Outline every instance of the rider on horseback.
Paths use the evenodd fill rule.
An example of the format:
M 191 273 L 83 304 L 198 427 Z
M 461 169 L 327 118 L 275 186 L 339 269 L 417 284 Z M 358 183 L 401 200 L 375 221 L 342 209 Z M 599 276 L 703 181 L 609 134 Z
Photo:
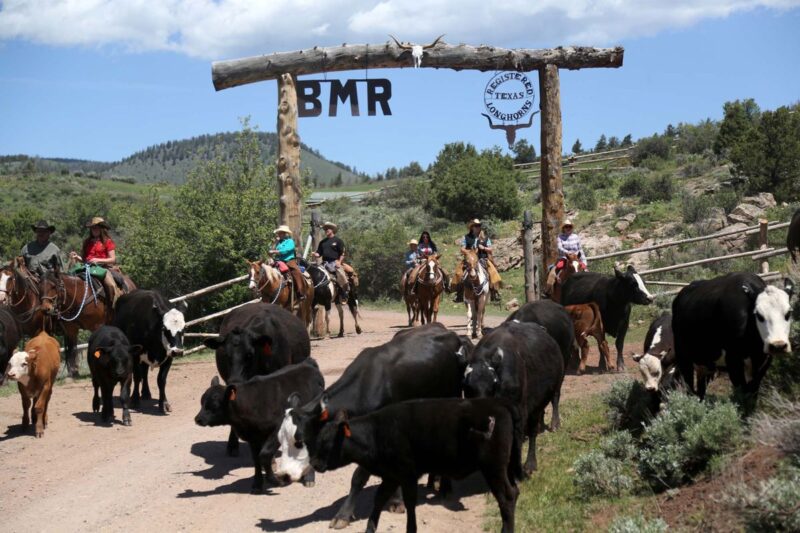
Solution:
M 292 236 L 292 231 L 285 225 L 281 225 L 273 232 L 277 237 L 275 249 L 270 250 L 270 254 L 274 256 L 276 260 L 284 263 L 288 268 L 293 280 L 294 288 L 297 300 L 301 301 L 305 299 L 305 281 L 296 260 L 296 246 Z
M 345 255 L 345 247 L 344 242 L 335 234 L 338 230 L 338 226 L 331 222 L 327 222 L 322 225 L 325 232 L 326 238 L 320 241 L 316 252 L 313 253 L 314 257 L 321 257 L 326 269 L 331 273 L 335 275 L 337 283 L 341 290 L 340 297 L 341 301 L 347 301 L 348 297 L 349 287 L 348 277 L 353 278 L 354 284 L 357 287 L 357 280 L 354 270 L 348 265 L 344 263 Z
M 551 295 L 559 272 L 566 266 L 568 254 L 577 254 L 579 263 L 579 271 L 587 270 L 586 257 L 582 248 L 579 236 L 573 232 L 573 225 L 571 220 L 566 219 L 562 225 L 562 231 L 557 238 L 557 246 L 559 254 L 559 258 L 554 267 L 550 271 L 548 275 L 547 286 Z
M 86 225 L 90 230 L 90 234 L 84 241 L 82 247 L 82 256 L 73 251 L 69 253 L 70 260 L 77 263 L 68 271 L 73 275 L 79 275 L 85 270 L 85 265 L 89 265 L 89 273 L 101 282 L 107 294 L 107 298 L 112 308 L 118 299 L 123 293 L 111 270 L 116 264 L 116 245 L 109 235 L 110 225 L 101 217 L 94 217 Z M 120 286 L 125 283 L 121 281 Z
M 60 249 L 53 243 L 49 241 L 50 236 L 55 230 L 55 226 L 50 224 L 44 220 L 39 220 L 37 223 L 31 226 L 36 235 L 36 239 L 30 242 L 23 247 L 20 255 L 24 258 L 26 266 L 30 272 L 37 275 L 41 275 L 52 269 L 54 263 L 58 264 L 59 268 L 63 270 L 63 262 Z
M 474 219 L 468 224 L 469 232 L 463 237 L 461 251 L 463 255 L 468 250 L 476 250 L 480 263 L 487 271 L 489 275 L 490 289 L 492 300 L 495 301 L 499 300 L 498 290 L 502 281 L 491 259 L 492 247 L 491 241 L 482 230 L 481 220 Z M 453 278 L 453 283 L 456 287 L 457 294 L 453 301 L 458 302 L 463 302 L 463 285 L 462 281 L 464 272 L 464 260 L 458 262 Z
M 426 262 L 427 258 L 438 253 L 438 250 L 428 231 L 423 231 L 420 236 L 419 241 L 410 241 L 418 244 L 416 251 L 416 263 L 409 275 L 408 280 L 414 280 L 414 284 L 409 293 L 414 294 L 418 284 L 418 276 L 422 265 Z M 440 266 L 444 280 L 444 287 L 448 287 L 449 280 L 446 273 Z

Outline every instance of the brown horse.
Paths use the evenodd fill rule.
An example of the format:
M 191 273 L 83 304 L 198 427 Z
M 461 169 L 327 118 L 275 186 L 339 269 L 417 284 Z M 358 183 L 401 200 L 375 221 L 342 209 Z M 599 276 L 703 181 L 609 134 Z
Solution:
M 416 297 L 420 318 L 421 324 L 430 323 L 437 320 L 441 295 L 444 290 L 444 284 L 445 274 L 439 263 L 439 254 L 435 254 L 427 257 L 426 261 L 419 270 L 416 280 L 410 280 L 410 285 L 416 281 Z
M 48 333 L 52 333 L 52 325 L 40 305 L 40 293 L 37 278 L 27 268 L 23 257 L 17 257 L 8 264 L 0 269 L 0 305 L 7 305 L 15 316 L 24 334 L 31 337 L 46 329 Z
M 405 302 L 408 316 L 408 326 L 411 327 L 420 319 L 420 312 L 416 295 L 411 293 L 412 284 L 408 278 L 411 272 L 410 270 L 403 273 L 400 282 L 400 291 L 403 297 L 403 301 Z
M 294 313 L 308 328 L 311 323 L 311 309 L 314 293 L 314 288 L 304 276 L 305 284 L 303 291 L 305 295 L 305 300 L 297 301 L 291 284 L 279 271 L 272 259 L 267 262 L 259 260 L 252 262 L 248 260 L 249 278 L 249 287 L 259 295 L 263 302 L 278 305 Z
M 558 303 L 561 303 L 561 293 L 563 285 L 572 275 L 582 270 L 580 265 L 579 254 L 575 253 L 568 253 L 563 257 L 567 260 L 565 266 L 558 272 L 551 296 L 551 300 Z
M 479 260 L 477 254 L 474 250 L 467 250 L 464 254 L 465 267 L 464 272 L 464 302 L 467 309 L 467 334 L 476 339 L 483 335 L 483 324 L 485 308 L 489 295 L 489 274 Z

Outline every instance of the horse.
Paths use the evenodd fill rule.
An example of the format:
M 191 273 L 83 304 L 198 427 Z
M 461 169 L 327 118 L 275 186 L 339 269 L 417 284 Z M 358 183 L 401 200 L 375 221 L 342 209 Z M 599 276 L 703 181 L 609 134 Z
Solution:
M 403 297 L 403 300 L 406 305 L 408 317 L 408 327 L 412 327 L 420 318 L 420 311 L 416 295 L 411 293 L 411 285 L 407 279 L 411 271 L 407 271 L 402 274 L 400 282 L 400 291 Z
M 332 304 L 336 305 L 339 316 L 340 326 L 338 337 L 344 337 L 344 315 L 339 287 L 335 282 L 335 278 L 324 267 L 314 264 L 303 263 L 307 272 L 310 276 L 313 284 L 312 321 L 314 325 L 314 333 L 318 336 L 322 336 L 319 326 L 318 314 L 321 306 L 325 308 L 325 336 L 330 337 L 330 312 Z M 358 306 L 358 300 L 355 286 L 351 284 L 347 302 L 348 307 L 355 323 L 356 334 L 361 334 L 362 330 L 358 322 L 359 311 Z
M 23 257 L 19 256 L 0 269 L 0 305 L 7 305 L 15 316 L 24 334 L 32 338 L 43 330 L 52 333 L 52 324 L 46 321 L 47 317 L 40 304 L 40 293 L 38 280 L 27 268 Z
M 439 254 L 435 254 L 427 257 L 424 266 L 419 271 L 416 280 L 409 280 L 413 283 L 416 282 L 417 288 L 415 292 L 420 318 L 421 324 L 430 323 L 437 320 L 441 295 L 444 290 L 444 272 L 439 263 Z
M 270 259 L 267 261 L 252 261 L 247 260 L 249 272 L 249 288 L 255 291 L 260 296 L 262 301 L 280 306 L 295 314 L 308 327 L 311 322 L 311 310 L 314 291 L 313 286 L 306 281 L 304 289 L 305 299 L 297 302 L 292 286 L 280 272 L 274 260 Z
M 488 273 L 479 260 L 477 254 L 474 250 L 466 250 L 463 254 L 466 265 L 464 270 L 464 302 L 467 309 L 467 334 L 474 339 L 483 336 L 483 324 L 485 308 L 489 295 L 489 284 Z
M 561 300 L 561 292 L 563 285 L 569 277 L 578 272 L 582 271 L 578 253 L 571 253 L 567 252 L 564 257 L 566 259 L 564 267 L 558 272 L 550 299 L 559 304 Z

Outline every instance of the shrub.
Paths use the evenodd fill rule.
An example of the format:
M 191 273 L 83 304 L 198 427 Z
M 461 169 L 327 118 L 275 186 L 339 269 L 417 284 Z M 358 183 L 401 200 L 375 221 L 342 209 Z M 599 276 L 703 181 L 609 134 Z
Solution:
M 642 436 L 642 448 L 639 455 L 639 473 L 656 491 L 678 486 L 704 469 L 712 458 L 734 449 L 742 439 L 742 426 L 736 409 L 729 401 L 705 402 L 681 392 L 673 392 L 668 397 L 667 405 L 645 430 Z
M 696 223 L 707 218 L 712 206 L 709 198 L 705 196 L 692 196 L 689 192 L 684 192 L 681 196 L 681 212 L 683 221 L 688 224 Z
M 615 218 L 620 218 L 631 213 L 636 212 L 636 207 L 624 204 L 615 204 L 613 211 Z
M 386 218 L 379 223 L 360 231 L 347 232 L 344 238 L 348 248 L 348 254 L 351 258 L 350 262 L 358 269 L 359 277 L 359 296 L 370 299 L 397 297 L 397 286 L 402 272 L 403 264 L 398 258 L 402 258 L 406 247 L 405 243 L 407 239 L 404 227 L 394 218 Z
M 750 487 L 744 484 L 739 484 L 732 488 L 725 496 L 723 500 L 728 506 L 744 516 L 747 531 L 753 532 L 770 531 L 800 531 L 800 507 L 798 503 L 798 494 L 800 494 L 800 469 L 793 467 L 789 467 L 776 477 L 760 482 L 757 487 Z
M 722 208 L 726 214 L 730 214 L 739 203 L 740 199 L 740 195 L 734 190 L 726 189 L 728 190 L 722 190 L 715 193 L 711 196 L 711 202 L 714 206 Z
M 668 159 L 670 154 L 670 140 L 664 136 L 655 135 L 651 137 L 640 139 L 635 147 L 631 158 L 634 166 L 640 166 L 643 161 L 650 158 L 657 158 L 663 160 Z
M 654 409 L 654 401 L 658 400 L 645 389 L 641 382 L 631 379 L 615 381 L 603 400 L 609 408 L 607 414 L 611 428 L 617 430 L 622 429 L 627 430 L 636 435 L 640 434 L 643 430 L 647 421 L 651 420 Z
M 609 533 L 662 533 L 667 531 L 667 525 L 662 518 L 657 518 L 650 520 L 641 515 L 638 515 L 633 517 L 627 516 L 618 517 L 613 521 L 608 530 Z
M 582 210 L 593 211 L 597 209 L 598 203 L 593 189 L 586 185 L 577 185 L 573 190 L 570 198 L 569 199 L 572 207 Z
M 668 174 L 663 174 L 647 181 L 643 190 L 640 195 L 641 200 L 649 203 L 656 201 L 669 201 L 672 199 L 674 192 L 674 183 L 672 177 Z
M 619 189 L 619 195 L 626 197 L 637 197 L 641 195 L 645 187 L 645 180 L 642 174 L 634 173 L 627 176 L 623 181 Z
M 631 434 L 626 431 L 615 431 L 601 441 L 600 446 L 601 452 L 607 457 L 617 459 L 621 461 L 628 462 L 636 457 L 637 451 L 636 444 Z
M 634 486 L 633 478 L 626 473 L 625 464 L 618 459 L 608 457 L 599 451 L 595 450 L 580 456 L 573 465 L 575 473 L 573 481 L 578 493 L 583 497 L 603 496 L 618 497 L 629 494 Z
M 787 454 L 795 457 L 795 459 L 800 459 L 800 402 L 782 396 L 774 389 L 763 398 L 762 405 L 765 410 L 755 415 L 751 422 L 751 438 L 757 442 L 778 448 Z

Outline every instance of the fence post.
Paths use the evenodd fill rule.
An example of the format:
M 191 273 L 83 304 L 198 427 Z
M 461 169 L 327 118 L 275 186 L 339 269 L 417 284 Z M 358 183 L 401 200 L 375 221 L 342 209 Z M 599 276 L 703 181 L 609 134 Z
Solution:
M 768 220 L 764 219 L 759 219 L 759 249 L 763 250 L 768 248 Z M 769 261 L 765 258 L 761 263 L 760 273 L 764 274 L 769 272 Z
M 522 237 L 523 245 L 525 280 L 525 296 L 526 302 L 531 302 L 538 299 L 538 286 L 536 278 L 536 263 L 533 248 L 533 223 L 530 210 L 525 210 L 523 222 L 523 233 Z

